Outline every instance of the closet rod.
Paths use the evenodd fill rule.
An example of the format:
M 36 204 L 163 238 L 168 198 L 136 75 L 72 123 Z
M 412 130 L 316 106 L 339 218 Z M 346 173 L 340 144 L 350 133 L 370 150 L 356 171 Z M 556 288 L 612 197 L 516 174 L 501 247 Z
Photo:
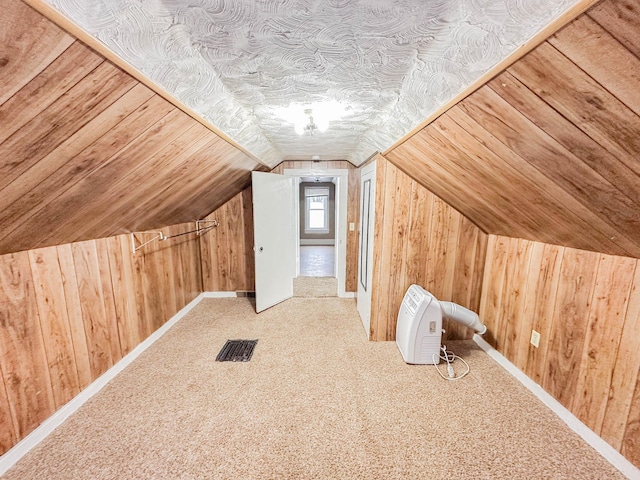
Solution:
M 220 225 L 217 220 L 195 220 L 196 228 L 197 229 L 168 236 L 165 236 L 162 231 L 152 232 L 131 232 L 132 251 L 134 253 L 155 240 L 164 241 L 173 238 L 193 233 L 199 236 Z M 156 235 L 154 237 L 141 244 L 136 246 L 135 235 L 151 234 L 152 233 Z M 199 225 L 203 223 L 212 223 L 210 225 L 203 227 Z
M 142 248 L 152 242 L 156 240 L 164 240 L 164 234 L 160 231 L 157 232 L 131 232 L 131 236 L 132 252 L 135 254 L 137 250 Z M 135 234 L 149 234 L 154 233 L 157 235 L 145 242 L 140 244 L 141 245 L 136 246 L 135 241 Z

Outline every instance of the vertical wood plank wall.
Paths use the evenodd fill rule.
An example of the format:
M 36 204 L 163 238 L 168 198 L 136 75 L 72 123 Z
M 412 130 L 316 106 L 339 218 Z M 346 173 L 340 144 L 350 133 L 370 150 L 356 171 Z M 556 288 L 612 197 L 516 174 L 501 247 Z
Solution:
M 478 312 L 480 300 L 487 236 L 462 215 L 389 162 L 379 154 L 376 166 L 376 193 L 371 331 L 371 340 L 395 340 L 397 313 L 406 289 L 413 283 L 421 285 L 441 300 L 453 301 Z M 445 322 L 445 339 L 469 338 L 473 332 L 454 322 Z
M 203 287 L 203 291 L 253 291 L 255 287 L 253 239 L 253 215 L 251 186 L 236 195 L 222 206 L 206 217 L 206 220 L 215 220 L 219 221 L 219 226 L 200 237 Z
M 201 238 L 202 271 L 204 291 L 253 291 L 255 287 L 253 241 L 253 216 L 251 188 L 247 188 L 208 216 L 208 220 L 218 220 L 221 224 L 209 234 Z M 307 169 L 312 168 L 316 170 L 349 169 L 348 189 L 347 222 L 353 222 L 357 227 L 359 222 L 359 178 L 360 171 L 347 161 L 284 161 L 277 166 L 270 172 L 283 175 L 285 169 Z M 358 228 L 353 231 L 347 230 L 346 291 L 353 292 L 357 290 Z
M 0 454 L 4 453 L 145 339 L 202 291 L 198 242 L 193 234 L 151 244 L 132 255 L 129 234 L 112 237 L 0 255 Z M 194 229 L 194 224 L 182 224 L 162 229 L 166 236 Z
M 545 389 L 589 427 L 636 465 L 640 467 L 640 351 L 637 347 L 640 330 L 640 259 L 603 254 L 526 240 L 490 235 L 488 241 L 480 314 L 488 329 L 487 340 L 508 359 Z M 529 344 L 532 328 L 541 333 L 540 347 L 536 348 Z

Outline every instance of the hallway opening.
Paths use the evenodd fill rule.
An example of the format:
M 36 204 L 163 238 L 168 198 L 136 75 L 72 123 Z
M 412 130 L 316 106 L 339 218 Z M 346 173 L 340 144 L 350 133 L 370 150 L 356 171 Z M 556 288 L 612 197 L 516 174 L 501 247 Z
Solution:
M 327 245 L 300 245 L 300 276 L 319 277 L 335 277 L 335 247 Z

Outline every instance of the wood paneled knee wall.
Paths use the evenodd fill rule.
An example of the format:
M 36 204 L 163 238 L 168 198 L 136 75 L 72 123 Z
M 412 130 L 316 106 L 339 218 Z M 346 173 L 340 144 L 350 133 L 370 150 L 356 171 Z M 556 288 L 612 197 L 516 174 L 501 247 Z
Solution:
M 640 350 L 637 345 L 640 334 L 640 259 L 603 254 L 526 240 L 489 235 L 480 314 L 488 329 L 487 340 L 508 359 L 560 402 L 590 428 L 640 468 Z M 529 343 L 533 328 L 542 335 L 538 349 Z
M 413 283 L 419 284 L 443 301 L 453 301 L 475 311 L 479 308 L 487 235 L 461 214 L 385 159 L 381 154 L 376 157 L 376 199 L 374 243 L 374 262 L 370 339 L 375 340 L 394 340 L 397 316 L 402 299 L 408 287 Z M 457 339 L 470 338 L 474 332 L 460 324 L 444 320 L 445 339 Z
M 145 339 L 202 291 L 198 240 L 193 234 L 150 244 L 132 255 L 130 235 L 112 237 L 7 254 L 0 257 L 0 454 L 4 453 Z M 182 233 L 195 228 L 192 223 L 163 228 L 164 235 Z

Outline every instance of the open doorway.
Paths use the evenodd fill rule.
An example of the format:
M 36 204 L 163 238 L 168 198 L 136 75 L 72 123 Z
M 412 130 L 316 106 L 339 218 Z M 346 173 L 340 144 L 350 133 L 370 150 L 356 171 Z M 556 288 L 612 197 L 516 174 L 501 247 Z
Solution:
M 335 277 L 336 214 L 335 205 L 335 177 L 301 177 L 299 187 L 299 227 L 298 231 L 300 276 L 309 277 Z
M 300 277 L 309 273 L 308 267 L 318 272 L 307 276 L 328 277 L 334 277 L 334 292 L 337 284 L 337 295 L 341 297 L 350 297 L 354 296 L 351 292 L 347 293 L 345 289 L 346 283 L 346 241 L 348 170 L 344 169 L 319 170 L 309 169 L 285 169 L 284 175 L 294 177 L 297 187 L 297 192 L 294 203 L 296 228 L 298 239 L 296 243 L 296 276 Z M 309 196 L 312 200 L 306 200 L 304 183 L 313 184 L 309 187 L 321 188 L 318 184 L 326 184 L 330 191 L 326 202 L 327 208 L 322 207 L 325 200 L 318 201 L 318 197 L 324 196 L 327 191 L 309 190 Z M 306 239 L 299 233 L 307 226 L 307 230 L 312 230 L 306 224 L 308 220 L 317 228 L 315 238 L 306 234 Z M 308 203 L 314 203 L 307 220 L 303 215 L 302 210 L 306 210 Z M 333 207 L 330 200 L 332 195 L 334 200 Z

